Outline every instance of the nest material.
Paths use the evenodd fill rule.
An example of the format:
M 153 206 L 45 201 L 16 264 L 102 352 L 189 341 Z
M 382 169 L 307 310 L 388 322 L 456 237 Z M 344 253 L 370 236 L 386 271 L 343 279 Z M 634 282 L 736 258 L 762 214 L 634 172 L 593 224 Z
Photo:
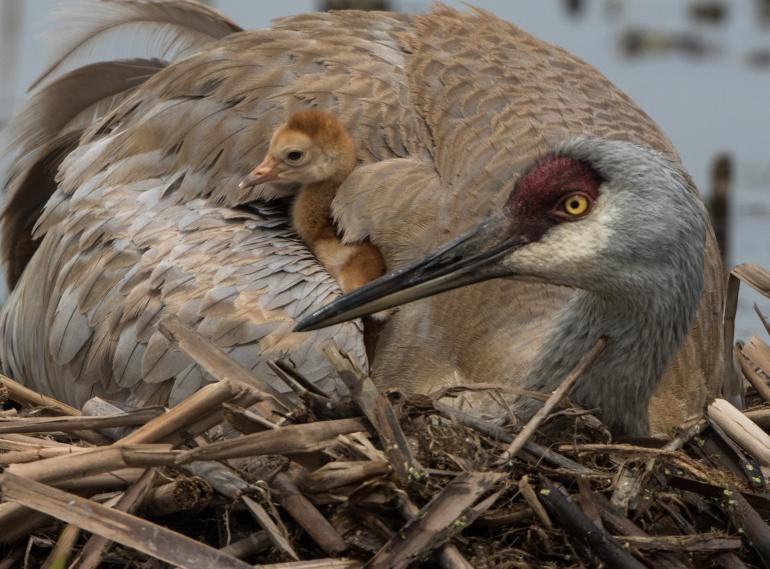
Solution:
M 161 329 L 217 380 L 170 410 L 152 408 L 125 412 L 99 399 L 89 403 L 89 416 L 4 378 L 0 379 L 0 463 L 5 467 L 0 477 L 0 567 L 23 566 L 65 567 L 76 560 L 78 567 L 159 567 L 158 560 L 178 567 L 282 567 L 323 568 L 372 567 L 514 568 L 523 567 L 770 567 L 770 495 L 765 477 L 770 460 L 770 438 L 761 428 L 770 425 L 770 407 L 762 397 L 770 369 L 770 348 L 756 337 L 739 351 L 739 361 L 750 383 L 762 382 L 750 399 L 761 404 L 743 414 L 722 399 L 711 403 L 705 415 L 683 425 L 670 440 L 613 440 L 598 418 L 568 402 L 568 389 L 601 350 L 600 344 L 546 401 L 542 411 L 521 428 L 503 428 L 450 403 L 463 393 L 462 387 L 427 397 L 380 391 L 336 349 L 327 352 L 352 396 L 343 400 L 318 391 L 285 362 L 275 363 L 275 370 L 298 395 L 291 399 L 271 389 L 190 329 L 171 319 Z M 499 386 L 472 386 L 494 392 Z

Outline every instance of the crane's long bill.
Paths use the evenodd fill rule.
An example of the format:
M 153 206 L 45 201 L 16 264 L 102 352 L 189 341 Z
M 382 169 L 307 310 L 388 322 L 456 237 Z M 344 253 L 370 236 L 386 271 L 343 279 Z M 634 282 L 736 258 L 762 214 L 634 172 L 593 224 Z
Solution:
M 508 216 L 501 215 L 490 219 L 468 232 L 436 249 L 424 258 L 395 270 L 340 298 L 299 321 L 294 331 L 309 331 L 339 323 L 401 305 L 446 291 L 474 283 L 512 274 L 498 263 L 501 258 L 528 242 L 526 238 L 516 233 L 512 220 Z

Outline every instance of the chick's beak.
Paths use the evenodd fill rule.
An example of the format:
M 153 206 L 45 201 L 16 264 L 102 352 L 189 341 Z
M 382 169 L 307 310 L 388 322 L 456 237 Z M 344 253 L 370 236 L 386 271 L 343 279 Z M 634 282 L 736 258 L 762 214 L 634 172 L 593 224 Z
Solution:
M 254 168 L 249 174 L 240 181 L 239 186 L 242 189 L 278 179 L 280 172 L 280 163 L 272 155 L 268 154 L 259 165 Z
M 516 231 L 515 223 L 507 215 L 500 215 L 489 219 L 470 231 L 436 249 L 422 259 L 404 266 L 371 282 L 340 298 L 299 321 L 294 331 L 309 331 L 346 321 L 474 283 L 503 276 L 509 276 L 514 273 L 502 265 L 501 259 L 527 243 L 528 239 Z

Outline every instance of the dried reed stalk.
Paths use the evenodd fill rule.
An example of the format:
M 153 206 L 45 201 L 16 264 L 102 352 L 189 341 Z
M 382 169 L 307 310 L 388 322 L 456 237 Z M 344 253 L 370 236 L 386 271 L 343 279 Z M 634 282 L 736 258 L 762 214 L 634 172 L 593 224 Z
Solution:
M 265 396 L 264 403 L 258 406 L 261 412 L 270 419 L 273 410 L 287 411 L 293 407 L 292 402 L 277 390 L 268 382 L 260 378 L 240 364 L 195 330 L 181 322 L 177 317 L 167 317 L 159 323 L 158 328 L 169 340 L 176 343 L 180 349 L 194 360 L 204 370 L 220 381 L 226 378 L 231 381 L 259 391 Z
M 731 362 L 734 342 L 735 318 L 737 310 L 739 293 L 741 282 L 744 282 L 766 297 L 770 298 L 770 271 L 754 264 L 747 263 L 734 267 L 729 276 L 726 291 L 723 324 L 724 362 Z M 742 393 L 742 387 L 731 365 L 725 365 L 725 393 Z
M 741 411 L 751 420 L 759 426 L 764 429 L 770 428 L 770 407 L 764 407 L 762 408 L 746 410 Z
M 474 504 L 500 480 L 506 476 L 502 473 L 464 473 L 453 480 L 371 558 L 366 567 L 372 569 L 403 569 L 444 543 L 457 533 L 472 523 L 481 512 L 492 505 L 490 499 L 484 500 L 481 508 L 474 508 Z M 497 497 L 492 495 L 492 501 Z
M 770 385 L 768 385 L 767 380 L 760 371 L 752 359 L 736 344 L 733 350 L 736 359 L 743 375 L 756 391 L 759 396 L 767 402 L 770 402 Z
M 464 557 L 453 543 L 446 543 L 440 547 L 437 555 L 440 566 L 444 569 L 473 569 L 473 567 Z M 408 521 L 413 519 L 419 514 L 420 509 L 415 505 L 403 494 L 400 500 L 401 512 Z
M 738 528 L 758 554 L 765 567 L 770 567 L 770 528 L 767 524 L 741 493 L 734 489 L 725 491 L 725 509 L 730 516 L 736 528 Z
M 80 535 L 80 528 L 69 523 L 62 532 L 41 568 L 42 569 L 63 569 L 67 567 L 74 547 Z
M 129 446 L 96 448 L 80 453 L 64 456 L 51 458 L 29 463 L 12 464 L 5 471 L 30 479 L 53 484 L 69 478 L 80 477 L 112 471 L 123 468 L 141 466 L 164 466 L 173 464 L 178 455 L 178 451 L 171 451 L 169 445 L 135 445 Z
M 0 436 L 0 449 L 5 450 L 14 450 L 19 451 L 53 447 L 64 448 L 88 448 L 68 444 L 45 438 L 32 437 L 27 435 L 19 434 L 6 434 Z
M 350 392 L 352 397 L 359 406 L 373 426 L 381 440 L 385 452 L 393 469 L 395 478 L 402 484 L 406 483 L 411 475 L 419 478 L 422 468 L 413 457 L 394 410 L 385 396 L 381 394 L 369 377 L 356 367 L 351 358 L 332 345 L 326 348 L 324 352 L 337 371 L 340 377 Z
M 715 551 L 740 549 L 741 545 L 741 538 L 733 538 L 713 533 L 706 533 L 694 535 L 684 535 L 626 536 L 619 539 L 623 542 L 627 543 L 640 550 L 696 552 Z
M 150 490 L 156 477 L 156 469 L 147 469 L 137 481 L 130 486 L 128 490 L 121 495 L 114 507 L 116 511 L 132 513 L 137 510 Z M 97 569 L 104 554 L 109 548 L 111 541 L 102 535 L 92 535 L 84 546 L 79 557 L 78 569 Z
M 349 547 L 346 542 L 313 504 L 300 492 L 295 483 L 295 479 L 301 475 L 301 468 L 293 464 L 287 472 L 279 472 L 272 480 L 271 487 L 280 500 L 283 507 L 300 525 L 327 555 L 338 555 Z
M 219 549 L 221 552 L 239 559 L 244 559 L 269 548 L 271 543 L 265 531 L 261 530 Z
M 206 507 L 212 498 L 212 491 L 208 483 L 199 478 L 177 478 L 170 482 L 152 488 L 143 501 L 143 511 L 152 516 L 161 516 L 183 511 L 197 510 Z
M 323 421 L 285 426 L 274 430 L 260 432 L 212 444 L 185 452 L 179 457 L 179 464 L 197 460 L 217 460 L 269 454 L 288 454 L 310 452 L 324 448 L 333 442 L 338 435 L 366 431 L 367 427 L 361 419 L 339 419 L 341 420 Z
M 553 525 L 546 511 L 542 504 L 538 499 L 534 489 L 530 483 L 528 475 L 524 475 L 519 479 L 518 487 L 521 494 L 527 503 L 543 525 L 549 530 L 553 528 Z
M 95 417 L 78 416 L 64 417 L 46 417 L 22 418 L 11 421 L 0 422 L 0 434 L 13 433 L 21 433 L 74 432 L 79 430 L 142 425 L 163 413 L 163 407 L 152 407 L 118 415 Z
M 23 405 L 33 407 L 45 407 L 61 415 L 74 416 L 80 416 L 80 411 L 54 398 L 39 393 L 26 387 L 2 374 L 0 374 L 0 383 L 7 391 L 7 397 L 12 400 Z
M 327 464 L 304 476 L 301 483 L 302 487 L 309 491 L 318 493 L 327 492 L 333 489 L 349 485 L 358 485 L 372 478 L 388 474 L 392 470 L 387 462 L 379 461 L 335 461 Z
M 122 490 L 126 488 L 138 480 L 146 470 L 142 468 L 124 468 L 105 473 L 73 478 L 56 483 L 54 486 L 60 489 L 71 492 L 81 494 Z
M 67 493 L 33 480 L 21 477 L 6 471 L 0 478 L 0 483 L 5 497 L 41 512 L 77 526 L 87 531 L 104 537 L 176 566 L 188 569 L 207 567 L 222 569 L 250 569 L 252 566 L 192 539 L 132 515 L 109 508 L 73 494 Z
M 289 557 L 295 560 L 300 560 L 298 556 L 291 544 L 263 507 L 258 503 L 245 495 L 241 499 L 262 528 L 273 545 Z
M 724 399 L 715 399 L 708 407 L 708 416 L 736 442 L 748 451 L 764 466 L 770 466 L 770 437 L 744 414 Z
M 620 542 L 591 521 L 576 504 L 571 501 L 566 493 L 558 486 L 546 479 L 543 479 L 543 486 L 537 495 L 550 512 L 553 520 L 563 527 L 569 534 L 586 543 L 596 555 L 610 567 L 629 569 L 645 569 L 645 565 L 640 562 L 627 551 Z
M 75 447 L 73 446 L 69 448 L 51 447 L 45 447 L 21 451 L 13 451 L 0 454 L 0 464 L 5 465 L 28 462 L 77 453 L 92 450 L 88 447 Z
M 243 392 L 243 388 L 235 383 L 227 380 L 223 380 L 203 387 L 194 394 L 172 408 L 166 413 L 150 421 L 132 433 L 114 444 L 125 445 L 161 441 L 200 419 L 207 414 L 220 408 L 222 403 L 233 399 Z

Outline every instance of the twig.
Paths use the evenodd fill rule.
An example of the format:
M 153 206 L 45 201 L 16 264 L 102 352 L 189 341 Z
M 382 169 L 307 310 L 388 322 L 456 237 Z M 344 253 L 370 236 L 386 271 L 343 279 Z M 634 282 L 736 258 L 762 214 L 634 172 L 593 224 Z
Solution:
M 527 475 L 523 475 L 518 484 L 519 490 L 527 503 L 544 526 L 548 529 L 552 529 L 553 525 L 547 513 L 543 507 L 530 483 Z
M 615 489 L 611 498 L 611 504 L 625 512 L 628 508 L 631 500 L 640 496 L 656 464 L 656 456 L 648 457 L 639 472 L 635 472 L 626 465 L 624 465 L 615 485 Z M 678 451 L 692 438 L 703 431 L 709 424 L 707 419 L 703 417 L 694 422 L 690 421 L 679 427 L 679 434 L 660 449 L 664 453 Z
M 620 535 L 619 540 L 624 540 L 627 536 L 636 537 L 646 537 L 649 535 L 626 517 L 617 513 L 610 503 L 602 494 L 589 491 L 588 493 L 592 502 L 598 510 L 599 514 L 605 525 L 609 527 L 613 532 Z M 684 555 L 673 552 L 667 552 L 663 551 L 650 553 L 653 568 L 654 567 L 659 567 L 667 569 L 690 569 L 692 566 Z
M 647 536 L 626 536 L 617 538 L 622 542 L 628 543 L 638 549 L 643 550 L 685 552 L 695 552 L 716 551 L 740 549 L 742 540 L 713 533 L 704 533 L 695 535 L 671 535 L 663 536 L 659 535 Z
M 494 439 L 509 443 L 513 441 L 513 435 L 504 429 L 466 412 L 438 401 L 433 401 L 433 408 L 446 417 L 456 421 Z M 523 450 L 555 466 L 569 471 L 575 474 L 590 476 L 606 476 L 604 474 L 584 466 L 550 449 L 529 440 L 524 445 Z
M 271 564 L 263 565 L 261 564 L 253 566 L 253 569 L 358 569 L 362 567 L 361 562 L 350 559 L 338 558 L 336 559 L 321 559 Z
M 0 386 L 2 386 L 7 397 L 23 405 L 30 407 L 45 407 L 61 415 L 72 416 L 80 416 L 80 411 L 52 397 L 41 394 L 9 378 L 0 373 Z M 87 430 L 77 431 L 75 434 L 84 440 L 96 444 L 103 444 L 110 441 L 100 433 L 94 430 L 86 429 Z
M 603 337 L 598 339 L 590 351 L 583 355 L 576 366 L 553 392 L 542 406 L 522 429 L 499 459 L 499 463 L 507 462 L 521 450 L 526 442 L 546 419 L 551 412 L 567 394 L 576 382 L 603 351 L 606 345 L 606 341 Z

